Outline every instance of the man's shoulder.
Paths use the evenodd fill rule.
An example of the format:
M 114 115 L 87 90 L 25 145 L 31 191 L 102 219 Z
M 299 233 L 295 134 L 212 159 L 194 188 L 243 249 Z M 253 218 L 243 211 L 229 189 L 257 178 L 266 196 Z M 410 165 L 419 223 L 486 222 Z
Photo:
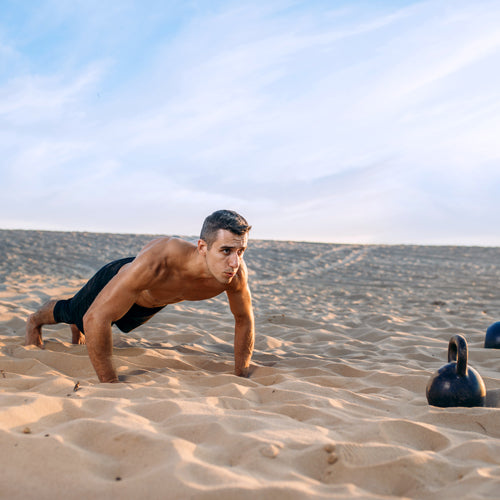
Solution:
M 154 240 L 144 247 L 142 251 L 138 255 L 136 259 L 151 266 L 156 266 L 163 267 L 180 265 L 186 261 L 196 248 L 193 244 L 183 239 L 171 237 L 164 237 Z
M 187 241 L 178 238 L 162 237 L 151 241 L 138 253 L 132 264 L 130 271 L 136 275 L 142 275 L 144 281 L 156 279 L 163 276 L 165 272 L 170 272 L 174 269 L 181 268 L 186 260 L 186 258 L 195 247 Z
M 157 251 L 158 256 L 164 259 L 171 260 L 178 260 L 176 259 L 184 260 L 193 253 L 197 246 L 185 240 L 180 238 L 172 237 L 166 237 L 161 239 L 158 246 Z
M 191 243 L 185 240 L 176 237 L 164 236 L 151 241 L 142 249 L 139 255 L 147 254 L 148 256 L 163 255 L 178 253 L 183 253 L 191 251 L 195 246 Z

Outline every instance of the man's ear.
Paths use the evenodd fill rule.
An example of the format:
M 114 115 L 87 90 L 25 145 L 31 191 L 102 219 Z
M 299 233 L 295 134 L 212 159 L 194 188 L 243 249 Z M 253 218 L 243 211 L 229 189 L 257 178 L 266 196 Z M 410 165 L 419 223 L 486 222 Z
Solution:
M 200 255 L 205 256 L 207 252 L 208 248 L 207 244 L 204 240 L 200 239 L 198 241 L 198 251 Z

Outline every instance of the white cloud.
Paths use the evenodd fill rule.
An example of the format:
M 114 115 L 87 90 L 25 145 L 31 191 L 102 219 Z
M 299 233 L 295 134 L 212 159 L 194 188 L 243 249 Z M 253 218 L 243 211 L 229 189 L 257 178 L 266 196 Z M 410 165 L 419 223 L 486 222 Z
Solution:
M 99 77 L 100 70 L 92 68 L 67 81 L 57 76 L 44 77 L 28 75 L 13 79 L 0 89 L 0 117 L 12 126 L 21 126 L 51 122 L 59 122 L 72 117 L 68 113 L 68 109 L 86 97 L 88 90 L 94 86 Z M 80 107 L 79 113 L 83 112 Z

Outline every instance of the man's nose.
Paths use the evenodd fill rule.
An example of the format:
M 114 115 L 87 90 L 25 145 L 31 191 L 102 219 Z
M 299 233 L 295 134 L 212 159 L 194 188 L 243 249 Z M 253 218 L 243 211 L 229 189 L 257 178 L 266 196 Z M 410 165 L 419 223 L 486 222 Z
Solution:
M 239 259 L 237 255 L 238 254 L 231 254 L 229 258 L 229 265 L 233 268 L 237 268 L 239 265 Z

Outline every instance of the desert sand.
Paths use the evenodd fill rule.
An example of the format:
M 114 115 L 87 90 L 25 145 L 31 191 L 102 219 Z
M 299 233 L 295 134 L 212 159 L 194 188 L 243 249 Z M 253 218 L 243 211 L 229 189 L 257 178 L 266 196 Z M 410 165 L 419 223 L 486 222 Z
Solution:
M 113 259 L 135 254 L 152 236 L 2 230 L 0 236 L 0 444 L 3 459 L 0 474 L 0 498 L 11 499 L 310 499 L 387 499 L 391 498 L 460 499 L 500 498 L 500 350 L 483 348 L 486 327 L 500 319 L 500 248 L 342 245 L 251 240 L 245 259 L 249 268 L 256 320 L 256 342 L 251 378 L 233 376 L 233 320 L 224 295 L 202 303 L 187 302 L 167 307 L 146 324 L 126 335 L 114 329 L 114 362 L 125 383 L 100 385 L 83 346 L 72 345 L 69 326 L 58 325 L 44 329 L 45 350 L 23 346 L 26 317 L 51 297 L 70 297 L 100 266 Z M 487 389 L 486 406 L 471 408 L 437 408 L 428 405 L 424 392 L 430 376 L 447 362 L 448 340 L 457 333 L 465 336 L 469 346 L 469 364 L 481 374 Z

